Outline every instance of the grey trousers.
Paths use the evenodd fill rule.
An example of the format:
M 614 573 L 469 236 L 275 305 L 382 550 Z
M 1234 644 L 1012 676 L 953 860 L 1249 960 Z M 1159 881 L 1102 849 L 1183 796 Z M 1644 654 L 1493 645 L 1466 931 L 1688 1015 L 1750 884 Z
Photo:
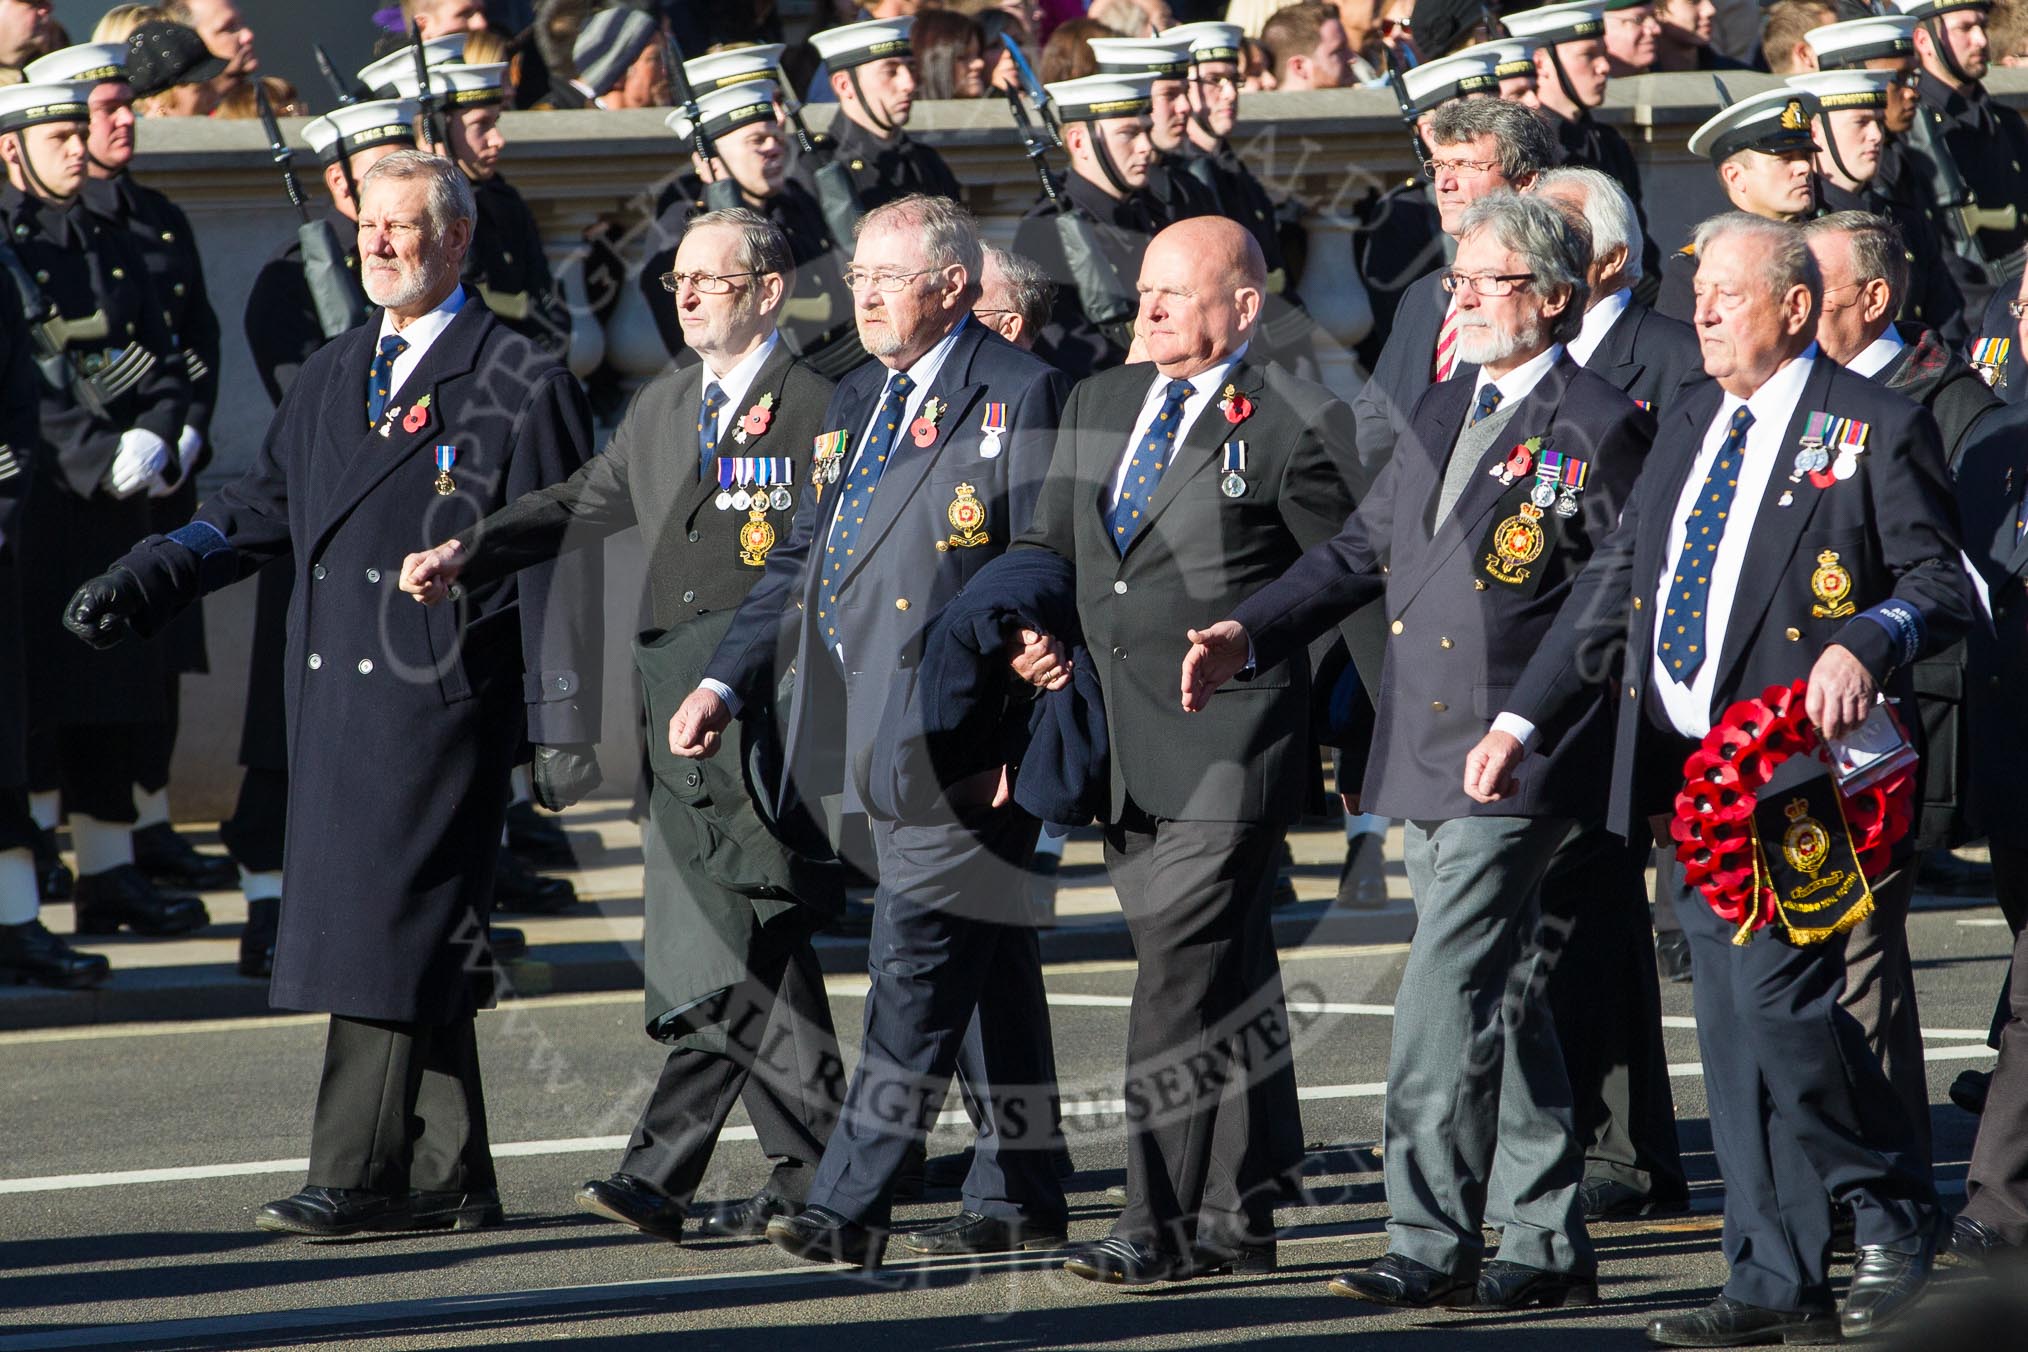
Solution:
M 1858 1023 L 1910 1120 L 1916 1153 L 1926 1158 L 1931 1154 L 1929 1094 L 1918 1006 L 1906 928 L 1918 868 L 1911 862 L 1874 889 L 1875 911 L 1846 935 L 1845 988 L 1839 1003 Z
M 1536 940 L 1542 879 L 1573 826 L 1569 820 L 1488 816 L 1405 823 L 1405 863 L 1419 919 L 1397 999 L 1385 1110 L 1384 1175 L 1390 1212 L 1389 1250 L 1450 1274 L 1475 1272 L 1483 1255 L 1482 1222 L 1502 1230 L 1498 1259 L 1550 1271 L 1589 1274 L 1597 1268 L 1577 1195 L 1584 1161 L 1575 1135 L 1572 1096 L 1546 994 L 1548 960 Z

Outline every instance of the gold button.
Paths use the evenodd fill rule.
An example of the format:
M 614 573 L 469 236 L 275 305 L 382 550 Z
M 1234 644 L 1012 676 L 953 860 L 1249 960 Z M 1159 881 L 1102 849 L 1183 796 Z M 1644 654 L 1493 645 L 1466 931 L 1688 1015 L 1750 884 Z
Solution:
M 1442 637 L 1440 640 L 1440 647 L 1447 650 L 1454 647 L 1453 640 L 1448 637 Z
M 1637 697 L 1637 688 L 1631 685 L 1627 687 L 1627 695 L 1630 699 Z
M 1642 598 L 1635 596 L 1632 603 L 1635 610 L 1640 610 L 1642 607 Z
M 904 597 L 895 599 L 895 608 L 899 611 L 907 611 L 911 605 L 907 598 Z
M 1487 584 L 1481 579 L 1474 579 L 1473 585 L 1475 590 L 1482 591 L 1487 590 Z
M 116 280 L 123 279 L 126 274 L 122 268 L 115 266 L 110 271 L 111 277 Z
M 1433 701 L 1431 707 L 1434 712 L 1441 713 L 1446 711 L 1447 705 L 1442 701 Z
M 1788 640 L 1792 642 L 1799 641 L 1801 636 L 1800 630 L 1792 626 L 1785 629 L 1785 635 Z
M 1391 623 L 1391 632 L 1396 635 L 1401 635 L 1404 631 L 1404 626 L 1403 622 L 1397 619 Z

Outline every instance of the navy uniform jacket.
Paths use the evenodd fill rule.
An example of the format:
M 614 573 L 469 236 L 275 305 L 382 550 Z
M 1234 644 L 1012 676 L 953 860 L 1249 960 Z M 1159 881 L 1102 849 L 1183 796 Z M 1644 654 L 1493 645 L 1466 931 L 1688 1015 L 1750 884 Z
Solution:
M 29 333 L 12 278 L 0 271 L 0 535 L 6 538 L 0 542 L 0 791 L 26 789 L 27 710 L 21 638 L 20 581 L 18 538 L 38 451 L 36 427 L 38 374 L 33 366 Z M 5 839 L 0 849 L 29 844 L 26 840 Z
M 1035 262 L 1056 285 L 1050 316 L 1036 336 L 1035 353 L 1074 381 L 1125 362 L 1127 347 L 1117 340 L 1124 334 L 1107 334 L 1088 320 L 1064 258 L 1058 234 L 1056 205 L 1045 198 L 1030 207 L 1016 228 L 1012 251 Z M 1065 174 L 1059 190 L 1090 225 L 1102 257 L 1113 266 L 1127 294 L 1134 294 L 1146 248 L 1161 226 L 1153 202 L 1144 189 L 1117 199 L 1077 173 Z
M 174 538 L 150 537 L 118 561 L 138 578 L 147 600 L 138 628 L 145 634 L 193 599 L 281 561 L 295 572 L 284 665 L 290 776 L 285 870 L 289 879 L 270 997 L 275 1006 L 369 1019 L 444 1023 L 490 998 L 490 959 L 472 947 L 492 907 L 493 873 L 512 767 L 523 733 L 537 745 L 596 742 L 599 643 L 596 594 L 569 585 L 563 564 L 464 590 L 442 605 L 420 607 L 396 586 L 403 560 L 527 492 L 567 478 L 589 454 L 589 417 L 580 389 L 563 368 L 470 299 L 395 393 L 378 431 L 365 425 L 366 386 L 379 323 L 362 324 L 310 357 L 283 402 L 249 472 L 210 499 Z M 438 445 L 456 446 L 452 495 L 436 491 Z
M 1700 342 L 1689 325 L 1667 317 L 1632 300 L 1582 366 L 1605 379 L 1629 397 L 1658 415 L 1668 408 L 1683 387 L 1704 379 Z
M 1157 819 L 1287 823 L 1299 810 L 1310 770 L 1309 666 L 1293 661 L 1195 715 L 1181 709 L 1177 686 L 1189 630 L 1222 616 L 1337 528 L 1351 507 L 1341 465 L 1346 462 L 1347 410 L 1327 389 L 1247 355 L 1233 367 L 1226 381 L 1251 403 L 1251 413 L 1234 423 L 1214 396 L 1187 431 L 1123 557 L 1105 518 L 1112 488 L 1146 398 L 1160 375 L 1152 364 L 1136 364 L 1097 374 L 1073 391 L 1033 526 L 1020 543 L 1050 549 L 1074 565 L 1079 616 L 1103 694 L 1111 767 L 1109 822 L 1124 820 L 1129 803 Z M 1222 491 L 1226 446 L 1244 440 L 1246 492 L 1235 498 Z
M 1252 234 L 1261 248 L 1269 273 L 1268 294 L 1277 295 L 1287 290 L 1286 271 L 1273 200 L 1228 144 L 1222 141 L 1216 151 L 1206 153 L 1187 140 L 1168 158 L 1172 173 L 1191 176 L 1205 190 L 1217 213 L 1238 223 Z
M 166 692 L 174 655 L 167 644 L 136 644 L 101 653 L 64 638 L 60 617 L 70 591 L 105 569 L 125 547 L 153 528 L 152 501 L 145 492 L 118 500 L 103 485 L 124 431 L 144 427 L 168 444 L 172 456 L 189 408 L 189 387 L 183 365 L 171 359 L 173 345 L 143 257 L 127 230 L 90 210 L 81 198 L 62 208 L 0 184 L 0 225 L 46 301 L 73 331 L 66 350 L 89 368 L 132 352 L 147 372 L 99 415 L 78 400 L 67 381 L 61 388 L 34 380 L 41 453 L 35 457 L 34 509 L 23 519 L 16 543 L 26 620 L 23 635 L 31 702 L 39 721 L 86 724 L 157 722 L 167 716 Z
M 782 783 L 773 789 L 778 817 L 842 792 L 845 811 L 859 810 L 857 775 L 848 769 L 868 756 L 896 670 L 915 661 L 923 631 L 939 609 L 1027 523 L 1046 467 L 1063 397 L 1062 374 L 967 318 L 923 400 L 938 398 L 947 406 L 930 447 L 918 447 L 903 427 L 870 502 L 855 553 L 841 583 L 839 612 L 819 618 L 827 544 L 853 453 L 887 383 L 888 367 L 870 361 L 841 380 L 825 413 L 825 430 L 847 432 L 848 442 L 838 484 L 805 485 L 792 532 L 770 555 L 765 572 L 739 611 L 704 674 L 734 690 L 744 710 L 772 696 L 775 676 L 789 671 Z M 968 494 L 985 510 L 982 542 L 954 546 L 953 507 Z M 996 454 L 983 455 L 981 427 L 987 402 L 1006 404 L 1006 430 Z
M 1410 410 L 1433 381 L 1436 349 L 1451 298 L 1441 287 L 1441 273 L 1431 273 L 1414 281 L 1401 297 L 1389 338 L 1360 393 L 1353 399 L 1358 475 L 1353 485 L 1355 497 L 1361 498 L 1395 453 L 1397 438 L 1403 433 Z M 1477 367 L 1460 359 L 1452 371 L 1453 378 L 1475 374 Z
M 1970 766 L 1969 811 L 1973 832 L 2016 847 L 2028 845 L 2028 796 L 2022 792 L 2021 766 L 2028 761 L 2028 710 L 2019 695 L 2028 678 L 2028 531 L 2023 531 L 2024 492 L 2028 492 L 2028 409 L 2010 405 L 1987 420 L 1958 467 L 1956 495 L 1963 526 L 1964 549 L 1980 573 L 1990 598 L 1992 626 L 1970 625 L 1965 717 L 1975 734 L 1966 740 Z
M 906 195 L 921 193 L 963 201 L 963 188 L 936 149 L 909 136 L 904 128 L 884 141 L 839 111 L 819 146 L 828 145 L 832 160 L 843 164 L 850 174 L 856 198 L 862 210 L 870 210 Z M 818 161 L 810 158 L 798 164 L 798 173 L 813 174 Z M 814 195 L 814 182 L 803 184 Z
M 1790 482 L 1787 452 L 1777 458 L 1755 525 L 1721 652 L 1712 705 L 1714 717 L 1739 700 L 1807 675 L 1826 644 L 1836 642 L 1858 658 L 1890 696 L 1910 697 L 1909 666 L 1955 640 L 1968 622 L 1970 602 L 1959 562 L 1956 512 L 1934 422 L 1922 409 L 1818 356 L 1784 435 L 1784 447 L 1798 444 L 1809 413 L 1820 410 L 1870 423 L 1869 439 L 1856 474 L 1823 490 Z M 1602 685 L 1618 706 L 1608 826 L 1634 840 L 1647 815 L 1670 812 L 1690 743 L 1668 725 L 1658 700 L 1648 696 L 1654 649 L 1654 603 L 1679 497 L 1724 394 L 1714 381 L 1699 387 L 1663 413 L 1651 453 L 1614 533 L 1598 548 L 1509 698 L 1507 709 L 1534 723 L 1550 746 L 1589 712 Z M 1818 617 L 1811 579 L 1821 552 L 1829 550 L 1850 575 L 1849 597 L 1858 614 Z
M 504 324 L 560 359 L 568 352 L 571 319 L 554 281 L 537 224 L 524 198 L 497 172 L 493 177 L 471 182 L 477 214 L 472 243 L 464 264 L 463 281 L 469 292 L 484 302 Z
M 1545 753 L 1524 763 L 1516 798 L 1487 806 L 1472 802 L 1461 790 L 1464 763 L 1558 615 L 1588 557 L 1616 525 L 1653 435 L 1655 420 L 1610 383 L 1578 367 L 1563 355 L 1516 408 L 1443 522 L 1431 522 L 1452 450 L 1474 401 L 1476 376 L 1458 377 L 1431 387 L 1418 402 L 1400 446 L 1371 493 L 1333 538 L 1308 551 L 1295 566 L 1232 613 L 1250 635 L 1258 671 L 1303 655 L 1304 644 L 1355 608 L 1385 594 L 1389 634 L 1361 800 L 1368 811 L 1409 819 L 1445 819 L 1469 815 L 1596 816 L 1598 786 L 1610 762 L 1611 728 L 1609 707 L 1597 691 Z M 1499 580 L 1486 568 L 1487 542 L 1512 517 L 1534 483 L 1534 472 L 1510 486 L 1492 475 L 1516 445 L 1539 435 L 1542 448 L 1586 461 L 1588 475 L 1572 516 L 1542 513 L 1543 543 L 1532 595 Z
M 1216 201 L 1196 177 L 1183 170 L 1178 163 L 1157 152 L 1151 159 L 1145 191 L 1150 201 L 1157 230 L 1182 220 L 1219 213 Z
M 2010 404 L 2020 401 L 2028 387 L 2028 353 L 2023 353 L 2018 324 L 2006 307 L 2019 298 L 2014 289 L 2004 286 L 1994 291 L 1987 303 L 1978 326 L 1977 340 L 2000 339 L 2007 343 L 2006 355 L 1997 373 L 1981 370 L 1979 374 L 1990 381 L 1992 390 L 2005 402 Z
M 1992 99 L 1983 85 L 1975 82 L 1967 93 L 1951 90 L 1926 69 L 1920 71 L 1918 89 L 1922 105 L 1917 115 L 1930 118 L 1932 133 L 1941 137 L 1964 181 L 1982 207 L 1993 208 L 2028 203 L 2028 126 L 2019 112 Z M 2018 213 L 2012 230 L 1981 229 L 1977 235 L 1988 259 L 1999 261 L 2028 243 L 2028 220 L 2021 219 Z

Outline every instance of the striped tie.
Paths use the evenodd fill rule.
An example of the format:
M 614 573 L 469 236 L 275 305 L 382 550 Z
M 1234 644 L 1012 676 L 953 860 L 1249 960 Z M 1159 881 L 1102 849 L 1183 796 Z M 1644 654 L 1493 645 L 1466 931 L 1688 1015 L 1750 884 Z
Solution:
M 1754 419 L 1749 409 L 1743 405 L 1735 411 L 1712 468 L 1705 479 L 1686 524 L 1686 537 L 1671 584 L 1657 652 L 1667 664 L 1665 673 L 1679 684 L 1689 685 L 1706 659 L 1705 638 L 1712 570 L 1731 505 L 1735 497 L 1747 432 Z
M 1454 372 L 1457 364 L 1456 342 L 1459 323 L 1459 313 L 1454 295 L 1450 301 L 1438 338 L 1433 366 L 1433 382 L 1441 382 L 1450 378 Z

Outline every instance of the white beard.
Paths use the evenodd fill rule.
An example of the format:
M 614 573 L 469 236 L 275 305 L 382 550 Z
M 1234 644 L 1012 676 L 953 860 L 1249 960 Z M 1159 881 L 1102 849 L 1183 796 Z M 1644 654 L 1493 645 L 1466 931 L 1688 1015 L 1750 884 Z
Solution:
M 1505 360 L 1518 352 L 1537 345 L 1541 335 L 1541 322 L 1537 318 L 1511 332 L 1503 331 L 1490 323 L 1476 324 L 1469 320 L 1461 320 L 1457 335 L 1457 344 L 1460 360 L 1476 365 L 1484 365 Z

